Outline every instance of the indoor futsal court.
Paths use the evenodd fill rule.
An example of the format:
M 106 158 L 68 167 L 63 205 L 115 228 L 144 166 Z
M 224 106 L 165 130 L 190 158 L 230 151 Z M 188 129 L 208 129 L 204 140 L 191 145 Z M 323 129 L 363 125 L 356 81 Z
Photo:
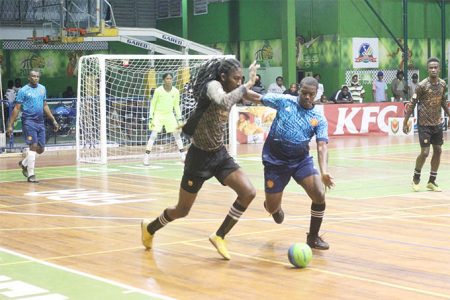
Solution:
M 16 294 L 0 294 L 2 299 L 36 299 L 206 299 L 450 299 L 450 249 L 448 239 L 450 220 L 448 177 L 450 166 L 448 144 L 444 145 L 438 181 L 444 190 L 440 193 L 426 191 L 424 182 L 421 192 L 411 192 L 410 185 L 413 167 L 419 148 L 417 137 L 331 137 L 329 144 L 330 173 L 335 177 L 336 187 L 327 194 L 327 207 L 321 232 L 330 244 L 329 251 L 313 250 L 313 259 L 305 269 L 296 269 L 288 262 L 287 251 L 291 244 L 305 241 L 309 220 L 310 201 L 301 188 L 291 182 L 284 195 L 283 206 L 286 216 L 284 223 L 277 226 L 263 208 L 263 176 L 260 145 L 240 145 L 237 160 L 257 189 L 257 197 L 227 238 L 232 258 L 229 262 L 222 259 L 208 240 L 208 236 L 218 228 L 235 196 L 230 189 L 223 187 L 214 179 L 206 182 L 189 216 L 170 224 L 155 235 L 153 250 L 145 251 L 140 241 L 140 219 L 157 217 L 166 206 L 175 205 L 183 166 L 178 160 L 159 160 L 146 167 L 140 162 L 111 163 L 106 166 L 87 164 L 75 165 L 72 152 L 47 153 L 41 157 L 36 171 L 42 182 L 28 185 L 17 166 L 18 156 L 0 160 L 0 241 L 0 292 L 13 286 L 12 282 L 26 282 L 31 286 L 15 289 Z M 27 290 L 33 295 L 33 288 L 44 288 L 47 298 L 21 298 Z M 311 153 L 316 157 L 316 152 L 312 143 Z M 425 164 L 423 173 L 428 172 L 429 165 Z
M 450 0 L 0 0 L 0 300 L 146 300 L 165 299 L 198 300 L 413 300 L 450 299 L 450 103 L 448 95 L 450 72 Z M 285 175 L 291 171 L 312 197 L 291 178 L 283 193 L 280 212 L 278 202 Z M 247 206 L 255 193 L 231 158 L 236 161 L 256 189 L 256 198 Z M 215 178 L 207 179 L 199 191 L 204 174 L 214 174 L 230 186 L 224 186 Z M 198 190 L 198 195 L 189 214 L 185 216 Z

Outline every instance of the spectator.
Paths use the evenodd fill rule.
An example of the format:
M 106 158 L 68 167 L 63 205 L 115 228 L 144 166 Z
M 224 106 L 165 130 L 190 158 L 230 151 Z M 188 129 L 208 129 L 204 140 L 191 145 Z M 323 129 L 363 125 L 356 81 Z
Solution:
M 383 79 L 384 75 L 382 71 L 377 72 L 377 80 L 374 81 L 372 86 L 373 96 L 375 102 L 386 102 L 387 100 L 387 85 L 385 81 Z
M 286 89 L 284 85 L 283 84 L 283 77 L 279 76 L 276 78 L 276 82 L 271 84 L 268 89 L 268 93 L 273 93 L 282 94 Z
M 352 77 L 349 87 L 348 87 L 354 102 L 361 103 L 362 103 L 365 95 L 365 90 L 361 83 L 359 81 L 358 75 L 356 74 L 355 73 Z
M 14 84 L 13 80 L 8 80 L 7 87 L 7 89 L 4 96 L 6 100 L 7 100 L 9 105 L 12 106 L 16 96 L 16 92 L 14 89 Z
M 353 103 L 353 99 L 351 94 L 347 85 L 343 85 L 341 89 L 338 91 L 337 92 L 335 98 L 333 99 L 335 103 L 340 104 Z
M 67 86 L 66 90 L 62 93 L 62 97 L 65 98 L 74 98 L 76 97 L 74 93 L 73 88 L 71 86 Z
M 251 90 L 257 93 L 262 95 L 266 94 L 266 92 L 265 88 L 261 82 L 261 77 L 258 73 L 256 76 L 256 79 L 255 84 L 251 89 Z
M 313 76 L 319 83 L 319 84 L 316 96 L 314 100 L 320 101 L 324 93 L 324 86 L 320 82 L 321 77 L 320 74 L 314 74 L 314 76 Z
M 293 83 L 291 84 L 289 89 L 284 91 L 283 94 L 289 94 L 287 95 L 297 96 L 298 98 L 299 94 L 298 91 L 298 87 L 296 83 Z
M 391 86 L 392 93 L 394 98 L 394 101 L 399 102 L 405 100 L 406 100 L 407 92 L 407 87 L 406 83 L 404 79 L 404 72 L 400 70 L 398 70 L 396 76 L 396 78 L 392 81 Z
M 16 78 L 14 82 L 14 86 L 13 88 L 17 95 L 18 90 L 22 87 L 22 83 L 20 78 Z
M 408 100 L 409 100 L 414 97 L 413 96 L 415 92 L 418 85 L 418 74 L 416 73 L 415 72 L 412 76 L 412 81 L 409 85 L 408 90 L 409 91 L 408 96 Z

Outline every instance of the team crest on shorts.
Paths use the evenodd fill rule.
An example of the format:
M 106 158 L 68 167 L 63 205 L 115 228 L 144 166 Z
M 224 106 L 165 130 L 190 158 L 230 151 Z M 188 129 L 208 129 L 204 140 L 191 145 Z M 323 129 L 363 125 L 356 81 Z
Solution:
M 267 180 L 266 184 L 268 188 L 273 188 L 274 186 L 274 182 L 271 180 Z
M 315 127 L 316 126 L 318 125 L 319 121 L 315 118 L 311 119 L 310 122 L 311 126 Z
M 28 136 L 27 138 L 30 142 L 32 140 L 32 136 Z
M 424 143 L 427 144 L 428 143 L 428 139 L 424 139 Z
M 188 180 L 187 184 L 189 184 L 187 185 L 191 187 L 195 184 L 194 183 L 192 180 Z

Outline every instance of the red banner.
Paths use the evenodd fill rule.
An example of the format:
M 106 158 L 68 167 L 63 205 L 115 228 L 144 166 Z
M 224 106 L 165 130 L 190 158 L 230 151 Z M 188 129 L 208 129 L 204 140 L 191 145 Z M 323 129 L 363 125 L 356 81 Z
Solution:
M 404 117 L 404 104 L 396 102 L 387 102 L 385 103 L 344 104 L 328 104 L 323 106 L 324 114 L 328 122 L 328 130 L 329 136 L 356 135 L 362 135 L 375 134 L 388 135 L 389 127 L 388 119 L 391 117 Z

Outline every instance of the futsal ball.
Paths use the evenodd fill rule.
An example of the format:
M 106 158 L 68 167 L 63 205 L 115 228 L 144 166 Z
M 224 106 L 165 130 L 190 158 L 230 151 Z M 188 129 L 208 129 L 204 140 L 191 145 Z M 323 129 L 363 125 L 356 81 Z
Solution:
M 288 257 L 291 264 L 298 268 L 303 268 L 307 266 L 311 260 L 312 258 L 312 251 L 310 247 L 305 243 L 295 243 L 289 248 L 288 253 Z

